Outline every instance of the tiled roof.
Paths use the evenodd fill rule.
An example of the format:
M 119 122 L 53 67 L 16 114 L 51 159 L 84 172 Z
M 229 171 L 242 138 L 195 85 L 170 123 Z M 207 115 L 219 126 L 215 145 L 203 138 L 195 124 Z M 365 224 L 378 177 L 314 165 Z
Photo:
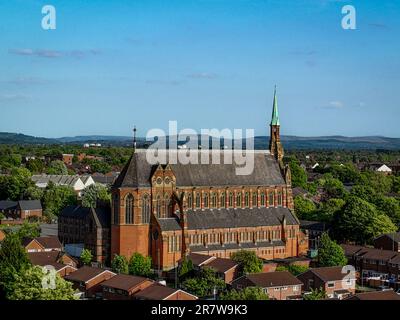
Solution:
M 41 202 L 38 200 L 22 200 L 18 201 L 18 204 L 22 211 L 23 210 L 42 210 Z
M 0 211 L 5 210 L 10 210 L 15 209 L 18 204 L 18 202 L 6 200 L 1 200 L 0 203 Z
M 38 265 L 42 266 L 57 262 L 59 260 L 60 256 L 60 252 L 58 251 L 49 251 L 45 252 L 28 252 L 27 254 L 30 261 L 33 265 Z
M 57 236 L 46 236 L 46 237 L 26 238 L 22 241 L 23 246 L 27 246 L 28 244 L 34 240 L 38 242 L 44 249 L 61 249 L 62 247 L 62 245 L 59 240 Z
M 284 185 L 285 183 L 280 171 L 278 163 L 269 152 L 261 151 L 254 151 L 254 169 L 250 175 L 237 175 L 236 170 L 237 166 L 233 160 L 233 164 L 224 164 L 224 154 L 225 150 L 216 150 L 211 152 L 220 155 L 220 164 L 212 164 L 212 154 L 207 150 L 190 150 L 190 152 L 196 153 L 195 157 L 199 159 L 197 164 L 172 164 L 170 165 L 176 177 L 176 186 L 180 187 L 185 186 L 259 186 Z M 126 165 L 114 183 L 114 188 L 127 187 L 149 187 L 151 176 L 157 166 L 156 164 L 151 164 L 147 161 L 146 154 L 147 150 L 137 150 L 131 157 Z M 165 162 L 159 164 L 164 165 L 168 163 L 169 152 L 173 153 L 175 157 L 185 156 L 188 150 L 159 150 L 159 159 L 163 153 L 165 156 Z M 204 156 L 204 152 L 209 152 L 209 164 L 201 164 L 200 157 Z M 240 151 L 233 151 L 242 153 L 241 149 Z
M 375 291 L 362 293 L 358 293 L 346 299 L 350 300 L 400 300 L 400 295 L 399 295 L 392 290 L 388 290 L 386 291 Z
M 203 252 L 219 250 L 248 249 L 255 248 L 262 248 L 281 247 L 285 247 L 285 243 L 280 240 L 276 240 L 278 241 L 274 241 L 270 242 L 268 241 L 253 243 L 255 242 L 243 242 L 239 244 L 237 243 L 227 243 L 223 245 L 219 244 L 208 244 L 207 247 L 203 245 L 191 245 L 190 247 L 190 251 L 193 252 Z
M 296 285 L 302 285 L 302 282 L 290 273 L 286 271 L 280 271 L 278 272 L 273 272 L 259 273 L 249 274 L 245 276 L 234 281 L 235 282 L 240 281 L 241 283 L 244 279 L 248 281 L 249 286 L 256 286 L 264 288 L 271 287 L 291 286 Z
M 308 271 L 313 273 L 322 280 L 325 281 L 332 281 L 343 280 L 343 278 L 348 274 L 346 273 L 342 273 L 342 267 L 338 266 L 340 267 L 327 267 L 313 268 Z
M 384 234 L 376 238 L 377 239 L 381 238 L 382 237 L 386 236 L 390 239 L 395 241 L 396 242 L 400 242 L 400 232 L 396 232 L 394 233 L 390 233 Z
M 215 270 L 220 273 L 224 273 L 228 271 L 238 265 L 239 264 L 231 259 L 223 258 L 221 258 L 217 257 L 217 258 L 205 264 L 206 267 L 209 267 L 214 269 Z
M 105 286 L 123 290 L 128 291 L 133 288 L 146 281 L 153 281 L 146 278 L 142 277 L 135 276 L 123 274 L 118 274 L 103 283 L 102 282 L 102 286 Z
M 187 259 L 191 260 L 194 266 L 198 266 L 209 260 L 210 261 L 214 259 L 215 259 L 215 257 L 204 254 L 200 254 L 192 252 L 187 256 Z
M 179 289 L 175 289 L 156 283 L 154 283 L 154 284 L 140 291 L 134 295 L 135 298 L 147 300 L 163 300 L 167 298 L 178 291 L 179 291 Z
M 83 267 L 65 277 L 66 280 L 77 281 L 86 282 L 98 276 L 104 272 L 108 272 L 111 273 L 113 272 L 104 269 L 86 266 L 83 266 Z

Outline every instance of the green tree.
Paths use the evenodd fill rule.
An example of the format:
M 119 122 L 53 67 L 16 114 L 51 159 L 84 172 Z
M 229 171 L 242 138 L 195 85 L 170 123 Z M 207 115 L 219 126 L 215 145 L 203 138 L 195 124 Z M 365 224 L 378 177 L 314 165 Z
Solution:
M 101 185 L 97 184 L 93 184 L 85 188 L 83 197 L 82 198 L 82 206 L 87 207 L 91 207 L 95 208 L 98 200 L 102 200 L 101 201 L 110 203 L 111 199 L 111 194 L 109 193 L 107 188 Z
M 316 219 L 317 210 L 316 205 L 312 201 L 301 196 L 296 196 L 294 199 L 294 203 L 296 215 L 301 219 L 308 220 L 312 220 Z
M 41 231 L 39 223 L 30 223 L 26 221 L 24 221 L 24 222 L 17 231 L 16 234 L 20 239 L 29 238 L 35 238 L 40 236 L 40 231 Z
M 334 220 L 334 231 L 337 238 L 341 238 L 347 240 L 354 241 L 358 243 L 363 244 L 370 242 L 376 237 L 381 234 L 394 232 L 397 228 L 393 223 L 388 216 L 379 212 L 373 204 L 354 196 L 350 196 L 347 200 L 346 204 L 343 209 L 343 211 L 337 214 Z
M 323 189 L 326 194 L 328 198 L 343 198 L 346 193 L 346 191 L 342 182 L 338 179 L 334 178 L 329 175 L 325 175 L 321 182 L 322 184 Z
M 224 294 L 221 295 L 221 300 L 269 300 L 268 295 L 264 292 L 262 288 L 258 287 L 247 287 L 242 290 L 236 290 L 234 289 L 229 291 Z
M 191 260 L 186 257 L 188 256 L 184 256 L 180 264 L 179 269 L 179 278 L 182 279 L 192 272 L 193 268 L 193 264 Z
M 114 272 L 119 273 L 127 274 L 129 273 L 128 262 L 125 256 L 119 255 L 115 255 L 111 263 L 111 267 Z
M 240 266 L 240 272 L 243 273 L 257 273 L 262 271 L 263 264 L 261 259 L 259 259 L 254 251 L 241 250 L 236 252 L 232 255 L 231 259 L 237 262 Z
M 23 195 L 23 198 L 27 200 L 41 200 L 44 194 L 44 191 L 36 186 L 34 185 L 27 187 Z
M 45 214 L 49 217 L 53 217 L 58 216 L 62 209 L 69 205 L 73 205 L 77 203 L 77 198 L 76 194 L 72 188 L 68 186 L 57 186 L 50 182 L 45 191 L 43 199 L 44 209 Z
M 145 257 L 139 253 L 134 253 L 130 259 L 129 262 L 129 274 L 139 276 L 143 276 L 145 277 L 150 275 L 151 273 L 151 258 L 149 257 Z
M 331 240 L 327 233 L 323 233 L 320 240 L 320 245 L 318 249 L 318 262 L 320 266 L 324 267 L 339 266 L 343 266 L 347 264 L 347 258 L 345 257 L 344 250 L 335 241 Z
M 56 175 L 66 175 L 68 174 L 68 170 L 66 166 L 63 161 L 59 160 L 53 160 L 55 161 L 51 161 L 47 169 L 47 174 Z
M 188 291 L 199 297 L 204 297 L 209 296 L 213 294 L 213 290 L 221 291 L 225 289 L 226 285 L 224 281 L 216 276 L 215 270 L 208 267 L 204 267 L 196 277 L 186 279 L 183 283 L 183 287 Z
M 16 275 L 20 274 L 31 265 L 29 261 L 25 250 L 21 244 L 21 240 L 18 234 L 8 233 L 5 238 L 2 242 L 0 248 L 0 286 L 7 295 L 13 290 L 12 286 L 16 279 Z
M 396 198 L 383 196 L 377 196 L 374 203 L 380 212 L 386 214 L 397 227 L 399 227 L 400 225 L 400 203 Z
M 7 298 L 11 300 L 72 300 L 76 299 L 74 295 L 75 292 L 72 288 L 72 283 L 66 281 L 60 277 L 61 276 L 54 271 L 55 283 L 55 289 L 43 287 L 44 275 L 43 268 L 38 266 L 33 266 L 16 275 L 15 279 L 12 285 L 12 290 L 7 294 Z
M 26 167 L 27 169 L 34 174 L 39 174 L 43 173 L 45 169 L 45 165 L 43 161 L 39 159 L 30 159 L 26 165 Z
M 90 250 L 87 249 L 83 249 L 80 256 L 81 261 L 85 264 L 83 265 L 89 265 L 91 262 L 93 258 L 93 256 Z
M 311 293 L 303 295 L 304 300 L 324 300 L 326 297 L 326 292 L 321 289 L 311 289 Z
M 293 159 L 289 161 L 289 165 L 291 170 L 292 180 L 292 186 L 295 187 L 307 188 L 307 175 L 304 169 L 298 164 L 297 160 Z
M 16 201 L 22 199 L 25 191 L 30 187 L 34 185 L 31 179 L 31 175 L 30 171 L 25 168 L 14 168 L 9 176 L 0 176 L 0 197 L 4 199 L 8 199 Z
M 318 221 L 328 222 L 332 222 L 336 214 L 338 214 L 343 208 L 346 203 L 343 199 L 332 198 L 324 202 L 323 202 L 318 211 Z

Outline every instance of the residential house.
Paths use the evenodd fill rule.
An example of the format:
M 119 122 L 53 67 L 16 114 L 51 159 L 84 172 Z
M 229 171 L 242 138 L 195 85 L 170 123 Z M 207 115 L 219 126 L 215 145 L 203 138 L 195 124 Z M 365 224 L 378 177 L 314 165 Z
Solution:
M 290 273 L 286 271 L 280 271 L 278 272 L 259 273 L 249 274 L 245 275 L 237 279 L 232 282 L 232 288 L 237 290 L 241 290 L 248 287 L 258 287 L 262 288 L 264 292 L 268 295 L 270 299 L 282 300 L 299 299 L 301 294 L 303 284 L 300 280 L 295 277 Z
M 72 166 L 73 162 L 73 160 L 74 154 L 62 154 L 62 161 L 63 161 L 65 165 L 70 166 Z
M 97 296 L 102 294 L 102 289 L 101 284 L 105 281 L 115 276 L 116 274 L 108 270 L 86 266 L 83 267 L 74 272 L 70 273 L 69 275 L 65 276 L 65 280 L 72 282 L 73 288 L 83 292 L 85 297 L 90 298 Z
M 393 232 L 395 233 L 390 233 L 384 234 L 374 239 L 374 247 L 378 249 L 390 250 L 393 251 L 400 252 L 400 232 Z
M 28 200 L 10 201 L 6 200 L 4 201 L 0 201 L 0 212 L 4 214 L 8 218 L 10 218 L 18 220 L 22 220 L 27 219 L 31 217 L 35 217 L 39 218 L 42 217 L 42 208 L 40 200 Z
M 159 283 L 153 283 L 153 284 L 138 292 L 134 295 L 134 299 L 141 300 L 197 300 L 198 298 L 194 295 L 180 289 L 176 289 L 168 287 Z
M 192 261 L 193 266 L 195 270 L 199 271 L 205 267 L 208 267 L 214 269 L 218 277 L 222 279 L 227 283 L 231 283 L 238 275 L 238 270 L 239 264 L 231 259 L 225 258 L 221 258 L 214 256 L 207 255 L 203 254 L 191 253 L 187 256 L 187 259 Z
M 129 275 L 123 274 L 118 274 L 102 283 L 101 285 L 103 289 L 103 298 L 107 300 L 127 300 L 134 299 L 134 294 L 152 285 L 154 281 L 147 278 Z
M 67 254 L 59 251 L 50 251 L 46 252 L 28 252 L 28 257 L 31 263 L 34 265 L 45 267 L 53 267 L 58 274 L 62 277 L 64 277 L 69 274 L 77 270 L 77 261 L 71 257 Z
M 62 245 L 59 240 L 57 236 L 44 236 L 46 237 L 27 238 L 23 239 L 22 244 L 27 252 L 40 252 L 57 251 L 61 251 L 62 249 Z
M 343 268 L 338 266 L 339 267 L 323 267 L 310 269 L 307 271 L 297 276 L 297 277 L 304 285 L 304 291 L 316 290 L 316 289 L 325 291 L 328 298 L 336 298 L 341 299 L 355 292 L 356 276 L 352 273 Z
M 79 197 L 83 195 L 83 190 L 90 185 L 94 183 L 93 179 L 86 178 L 76 175 L 50 175 L 43 174 L 39 175 L 33 175 L 31 179 L 35 184 L 38 187 L 43 189 L 47 187 L 50 182 L 51 182 L 57 186 L 68 186 L 72 188 L 76 193 Z M 83 178 L 86 182 L 86 185 L 82 180 Z

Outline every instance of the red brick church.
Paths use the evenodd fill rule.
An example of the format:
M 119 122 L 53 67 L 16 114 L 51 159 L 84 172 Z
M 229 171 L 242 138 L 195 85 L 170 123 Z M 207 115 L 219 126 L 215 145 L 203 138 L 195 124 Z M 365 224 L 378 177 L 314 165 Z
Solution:
M 260 258 L 269 259 L 295 257 L 306 254 L 308 247 L 308 238 L 299 230 L 299 222 L 294 212 L 290 169 L 282 163 L 283 151 L 280 139 L 280 125 L 275 91 L 270 129 L 270 151 L 254 151 L 254 171 L 249 175 L 237 175 L 235 171 L 236 164 L 185 164 L 171 164 L 167 162 L 152 166 L 146 159 L 146 150 L 134 150 L 133 154 L 112 187 L 111 242 L 111 255 L 120 254 L 129 258 L 135 251 L 152 258 L 154 268 L 169 270 L 175 267 L 183 255 L 190 252 L 202 253 L 219 257 L 229 257 L 233 252 L 243 249 L 255 251 Z M 172 152 L 187 152 L 187 150 L 177 149 Z M 225 150 L 220 150 L 221 154 L 221 160 Z

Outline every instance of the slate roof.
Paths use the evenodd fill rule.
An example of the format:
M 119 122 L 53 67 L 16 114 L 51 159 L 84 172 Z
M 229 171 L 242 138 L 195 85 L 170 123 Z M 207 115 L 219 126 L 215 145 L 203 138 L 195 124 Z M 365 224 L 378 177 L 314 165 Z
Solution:
M 28 252 L 27 254 L 30 261 L 33 265 L 37 265 L 42 266 L 57 262 L 59 259 L 61 255 L 59 251 L 49 251 L 47 252 Z
M 276 287 L 289 286 L 302 285 L 303 283 L 290 273 L 286 271 L 280 271 L 276 272 L 259 273 L 249 274 L 238 279 L 232 282 L 234 283 L 237 282 L 243 284 L 247 286 L 255 286 L 263 288 Z
M 61 249 L 62 247 L 62 245 L 59 240 L 57 236 L 48 236 L 44 237 L 38 237 L 31 239 L 33 238 L 27 238 L 23 239 L 22 243 L 24 247 L 25 246 L 28 245 L 31 241 L 36 240 L 39 244 L 43 246 L 44 249 Z
M 42 210 L 41 202 L 38 200 L 21 200 L 17 202 L 21 210 Z
M 123 274 L 118 274 L 101 284 L 104 286 L 123 290 L 128 291 L 146 281 L 152 281 L 148 279 L 143 277 L 135 276 Z
M 224 273 L 228 271 L 238 265 L 238 263 L 231 259 L 217 257 L 217 258 L 208 263 L 205 264 L 206 267 L 209 267 L 214 269 L 215 270 L 220 273 Z
M 224 164 L 224 150 L 192 150 L 189 152 L 195 152 L 199 164 L 172 164 L 170 165 L 176 177 L 176 186 L 180 187 L 201 186 L 263 186 L 284 185 L 285 183 L 280 171 L 278 164 L 272 155 L 267 151 L 248 151 L 254 153 L 254 169 L 250 175 L 238 175 L 235 169 L 239 166 L 234 163 L 232 164 Z M 149 163 L 146 158 L 146 150 L 137 150 L 131 157 L 126 165 L 114 183 L 114 188 L 133 187 L 149 187 L 151 175 L 158 165 Z M 178 149 L 180 150 L 159 150 L 159 158 L 162 154 L 166 155 L 165 160 L 159 164 L 164 165 L 168 163 L 168 153 L 171 152 L 179 159 L 181 152 L 184 157 L 188 150 Z M 211 164 L 212 153 L 220 153 L 220 164 Z M 200 164 L 200 158 L 207 151 L 210 164 Z M 242 151 L 237 150 L 236 152 L 242 153 Z
M 243 242 L 239 244 L 237 243 L 228 243 L 223 245 L 219 244 L 208 244 L 207 247 L 203 245 L 194 245 L 190 246 L 190 250 L 193 252 L 203 252 L 219 250 L 236 250 L 241 249 L 245 250 L 246 249 L 259 248 L 282 247 L 286 246 L 284 242 L 280 240 L 276 241 L 272 241 L 272 242 L 267 241 L 254 243 L 255 242 Z
M 214 260 L 216 257 L 203 254 L 199 254 L 191 252 L 190 252 L 187 257 L 187 259 L 191 260 L 194 266 L 198 266 L 208 261 Z
M 0 203 L 0 211 L 5 210 L 9 210 L 16 209 L 16 207 L 18 204 L 18 202 L 6 200 L 1 200 Z
M 273 226 L 280 225 L 285 216 L 287 225 L 298 225 L 297 219 L 294 215 L 288 208 L 280 207 L 272 207 L 270 208 L 262 207 L 260 208 L 225 208 L 217 209 L 187 210 L 188 228 L 190 230 L 210 229 L 223 228 L 255 227 L 260 226 Z M 157 219 L 160 225 L 162 231 L 169 231 L 180 230 L 179 221 L 179 215 L 175 218 L 161 218 Z
M 385 236 L 392 240 L 396 242 L 400 242 L 400 232 L 395 232 L 397 233 L 390 233 L 384 234 L 376 238 L 375 239 L 375 240 Z
M 321 232 L 326 231 L 329 227 L 325 224 L 327 223 L 317 221 L 299 220 L 300 224 L 300 228 L 308 230 L 316 231 L 320 231 Z

